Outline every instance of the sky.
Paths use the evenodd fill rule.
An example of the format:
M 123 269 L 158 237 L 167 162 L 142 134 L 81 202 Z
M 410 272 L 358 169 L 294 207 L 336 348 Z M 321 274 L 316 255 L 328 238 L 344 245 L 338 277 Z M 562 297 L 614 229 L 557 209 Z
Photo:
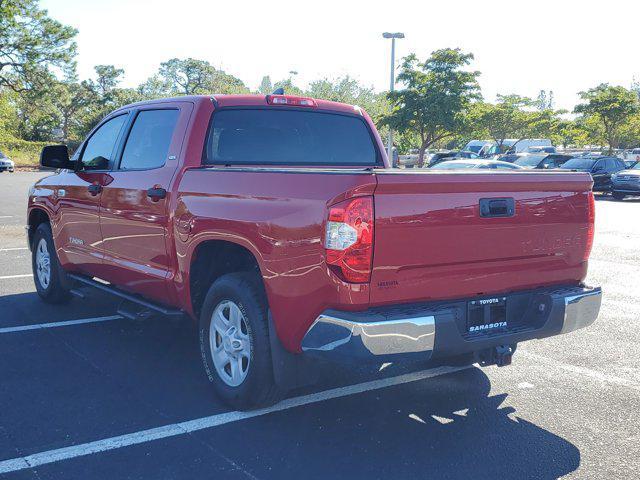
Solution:
M 457 47 L 476 56 L 471 67 L 482 72 L 479 80 L 486 100 L 494 102 L 496 93 L 536 97 L 541 89 L 554 91 L 555 108 L 571 109 L 579 101 L 578 92 L 605 82 L 629 88 L 634 78 L 640 80 L 640 1 L 544 0 L 529 1 L 476 0 L 419 1 L 299 0 L 258 1 L 250 0 L 169 1 L 159 0 L 40 0 L 53 18 L 78 29 L 78 71 L 81 79 L 92 77 L 94 64 L 112 64 L 126 71 L 122 86 L 136 86 L 155 73 L 161 62 L 174 57 L 203 59 L 241 79 L 252 89 L 256 89 L 264 75 L 270 75 L 273 81 L 289 77 L 291 71 L 297 71 L 295 82 L 303 86 L 316 79 L 349 75 L 378 91 L 389 90 L 390 41 L 382 38 L 382 31 L 403 32 L 406 37 L 396 43 L 396 65 L 401 57 L 413 52 L 425 60 L 434 49 Z

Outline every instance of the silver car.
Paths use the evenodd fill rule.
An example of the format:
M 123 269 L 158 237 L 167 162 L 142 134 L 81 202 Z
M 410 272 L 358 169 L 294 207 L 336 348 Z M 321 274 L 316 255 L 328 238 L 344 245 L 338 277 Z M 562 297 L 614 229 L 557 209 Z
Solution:
M 4 153 L 0 152 L 0 172 L 8 171 L 9 172 L 14 172 L 15 166 L 14 162 L 7 157 Z

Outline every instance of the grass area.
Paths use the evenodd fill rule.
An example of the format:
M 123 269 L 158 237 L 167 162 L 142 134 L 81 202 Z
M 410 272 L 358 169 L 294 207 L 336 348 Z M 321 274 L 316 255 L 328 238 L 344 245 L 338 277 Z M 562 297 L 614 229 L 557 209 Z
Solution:
M 17 139 L 11 139 L 9 140 L 0 140 L 0 150 L 13 161 L 17 167 L 24 166 L 34 167 L 38 166 L 39 162 L 40 153 L 43 147 L 49 144 L 48 142 L 33 142 Z

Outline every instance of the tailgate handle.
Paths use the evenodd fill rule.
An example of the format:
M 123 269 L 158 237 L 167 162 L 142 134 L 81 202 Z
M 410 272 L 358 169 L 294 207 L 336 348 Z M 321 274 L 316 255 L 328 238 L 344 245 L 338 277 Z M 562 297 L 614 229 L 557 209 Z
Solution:
M 492 217 L 512 217 L 515 213 L 515 202 L 513 198 L 485 198 L 479 200 L 480 208 L 480 216 L 485 218 Z

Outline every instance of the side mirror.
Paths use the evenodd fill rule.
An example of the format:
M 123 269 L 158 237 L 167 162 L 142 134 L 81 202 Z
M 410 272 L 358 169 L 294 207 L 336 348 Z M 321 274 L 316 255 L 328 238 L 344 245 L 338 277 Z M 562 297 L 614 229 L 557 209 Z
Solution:
M 73 169 L 73 163 L 69 158 L 68 149 L 66 145 L 50 145 L 43 148 L 40 157 L 40 165 L 44 167 L 59 169 Z

